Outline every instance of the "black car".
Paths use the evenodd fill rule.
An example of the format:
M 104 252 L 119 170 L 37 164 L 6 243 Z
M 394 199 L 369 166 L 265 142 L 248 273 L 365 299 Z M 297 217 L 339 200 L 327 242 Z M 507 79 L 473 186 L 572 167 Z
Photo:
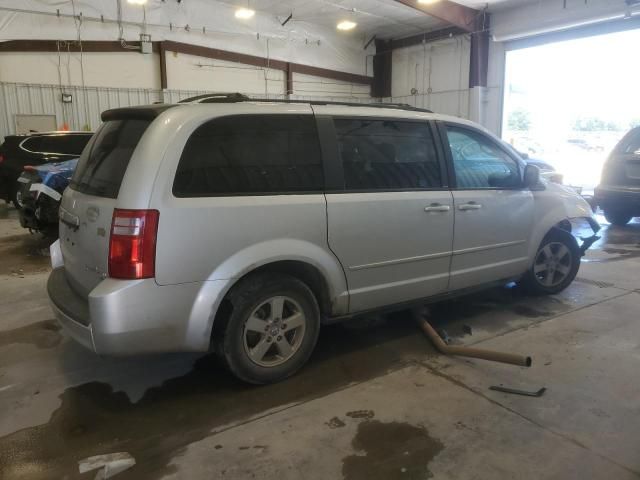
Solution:
M 48 132 L 46 133 L 34 133 L 22 135 L 10 135 L 5 137 L 5 141 L 0 147 L 0 198 L 4 198 L 7 202 L 11 201 L 20 209 L 18 181 L 17 180 L 26 165 L 31 165 L 35 166 L 52 162 L 60 162 L 78 157 L 93 134 L 89 132 Z
M 595 202 L 603 209 L 605 217 L 611 224 L 621 226 L 627 224 L 633 217 L 640 216 L 640 127 L 636 127 L 626 134 L 616 146 L 605 163 L 602 171 L 601 182 L 595 190 Z

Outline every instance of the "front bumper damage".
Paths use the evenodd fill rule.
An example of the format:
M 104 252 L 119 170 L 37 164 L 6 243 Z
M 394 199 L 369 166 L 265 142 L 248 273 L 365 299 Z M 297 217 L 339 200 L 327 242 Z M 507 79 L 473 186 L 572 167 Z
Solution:
M 596 242 L 601 238 L 601 237 L 596 234 L 600 231 L 601 227 L 597 221 L 592 217 L 581 217 L 577 218 L 573 218 L 569 220 L 572 228 L 571 230 L 574 235 L 581 243 L 579 247 L 580 248 L 581 256 L 585 255 L 587 250 Z

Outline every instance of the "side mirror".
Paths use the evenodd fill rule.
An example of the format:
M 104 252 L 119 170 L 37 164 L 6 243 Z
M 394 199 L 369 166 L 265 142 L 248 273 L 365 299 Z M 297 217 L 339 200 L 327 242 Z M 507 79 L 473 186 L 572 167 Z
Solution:
M 540 170 L 537 166 L 533 165 L 526 165 L 524 170 L 523 181 L 523 186 L 526 188 L 531 188 L 535 186 L 539 183 L 540 179 Z

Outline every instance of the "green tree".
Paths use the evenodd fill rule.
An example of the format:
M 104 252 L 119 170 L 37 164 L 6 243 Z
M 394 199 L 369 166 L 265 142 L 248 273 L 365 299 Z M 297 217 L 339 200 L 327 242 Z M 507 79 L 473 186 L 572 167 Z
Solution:
M 607 123 L 601 119 L 594 117 L 582 117 L 575 120 L 573 127 L 574 130 L 579 131 L 584 131 L 589 132 L 607 130 Z
M 511 112 L 508 119 L 508 126 L 510 130 L 515 131 L 528 131 L 530 127 L 531 123 L 530 114 L 527 110 L 520 108 L 521 109 L 516 109 Z

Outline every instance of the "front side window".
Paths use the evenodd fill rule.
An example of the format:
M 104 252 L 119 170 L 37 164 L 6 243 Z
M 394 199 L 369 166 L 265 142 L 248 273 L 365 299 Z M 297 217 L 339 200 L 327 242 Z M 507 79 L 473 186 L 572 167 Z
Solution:
M 187 142 L 178 165 L 172 192 L 179 197 L 214 196 L 218 195 L 313 192 L 323 191 L 324 179 L 319 142 L 314 119 L 311 115 L 240 115 L 217 118 L 206 123 L 196 129 Z
M 478 132 L 464 128 L 452 126 L 447 126 L 447 135 L 451 151 L 457 186 L 462 189 L 505 188 L 513 188 L 520 184 L 519 168 L 515 160 L 500 148 L 493 140 Z
M 341 118 L 334 120 L 344 172 L 345 188 L 352 191 L 362 191 L 396 189 L 417 189 L 440 188 L 442 184 L 440 166 L 436 152 L 434 142 L 429 126 L 426 122 L 415 122 L 391 119 L 385 120 L 372 120 L 364 118 L 355 118 L 347 119 Z

